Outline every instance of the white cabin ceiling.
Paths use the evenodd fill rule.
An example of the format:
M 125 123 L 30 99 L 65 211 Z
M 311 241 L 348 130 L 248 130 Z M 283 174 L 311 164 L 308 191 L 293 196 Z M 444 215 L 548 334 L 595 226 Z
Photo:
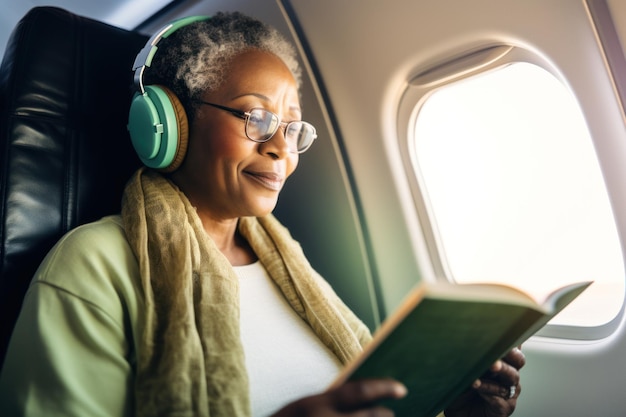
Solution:
M 63 8 L 78 14 L 108 23 L 115 26 L 130 29 L 134 28 L 150 16 L 172 2 L 172 0 L 108 0 L 104 1 L 88 0 L 56 0 L 52 1 L 38 0 L 0 0 L 0 46 L 0 51 L 2 55 L 11 32 L 17 23 L 31 8 L 41 6 L 53 6 Z

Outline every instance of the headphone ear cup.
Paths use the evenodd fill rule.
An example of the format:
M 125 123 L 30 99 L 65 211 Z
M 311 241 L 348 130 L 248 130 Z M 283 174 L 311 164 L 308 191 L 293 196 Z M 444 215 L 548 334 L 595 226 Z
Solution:
M 128 128 L 133 146 L 142 162 L 147 166 L 165 172 L 171 172 L 178 168 L 185 156 L 188 140 L 188 120 L 182 104 L 172 91 L 164 86 L 146 86 L 143 94 L 136 93 L 131 103 Z
M 178 134 L 177 147 L 174 156 L 168 166 L 160 170 L 164 172 L 172 172 L 179 168 L 183 161 L 186 155 L 188 144 L 188 118 L 185 110 L 182 104 L 176 95 L 168 88 L 161 86 L 162 88 L 168 96 L 174 112 L 177 125 Z

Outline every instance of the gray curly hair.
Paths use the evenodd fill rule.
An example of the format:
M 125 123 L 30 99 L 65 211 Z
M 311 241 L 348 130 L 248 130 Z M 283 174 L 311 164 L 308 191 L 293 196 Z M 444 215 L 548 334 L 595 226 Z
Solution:
M 252 49 L 270 52 L 282 59 L 293 75 L 299 88 L 301 81 L 301 70 L 294 47 L 274 28 L 258 20 L 238 12 L 219 12 L 209 19 L 195 22 L 181 28 L 159 42 L 157 51 L 150 67 L 145 70 L 144 83 L 162 85 L 172 90 L 181 102 L 191 122 L 198 106 L 197 101 L 206 90 L 210 91 L 219 88 L 225 77 L 228 65 L 233 57 L 244 51 Z

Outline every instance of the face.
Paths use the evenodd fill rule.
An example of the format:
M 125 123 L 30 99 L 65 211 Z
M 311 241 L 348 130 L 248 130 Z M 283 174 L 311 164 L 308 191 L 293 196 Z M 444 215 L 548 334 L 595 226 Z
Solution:
M 298 162 L 298 154 L 289 151 L 282 126 L 268 142 L 256 143 L 246 137 L 244 120 L 235 116 L 231 113 L 208 105 L 201 105 L 190 127 L 187 155 L 182 165 L 172 176 L 173 181 L 179 186 L 199 212 L 219 221 L 246 216 L 265 216 L 275 208 L 279 193 L 288 177 L 294 172 Z M 248 51 L 236 56 L 231 62 L 227 77 L 219 89 L 204 94 L 201 100 L 245 111 L 260 107 L 275 113 L 281 120 L 287 122 L 301 119 L 297 85 L 290 71 L 278 57 L 270 53 L 258 51 Z

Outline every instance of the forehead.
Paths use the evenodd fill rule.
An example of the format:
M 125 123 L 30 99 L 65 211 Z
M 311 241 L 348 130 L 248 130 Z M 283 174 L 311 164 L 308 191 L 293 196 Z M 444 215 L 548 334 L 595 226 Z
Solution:
M 284 94 L 293 95 L 296 99 L 298 96 L 298 90 L 297 83 L 293 75 L 287 66 L 280 58 L 273 54 L 268 52 L 256 50 L 250 50 L 241 53 L 233 57 L 227 65 L 226 77 L 220 89 L 227 94 L 259 94 L 272 96 L 276 94 Z

